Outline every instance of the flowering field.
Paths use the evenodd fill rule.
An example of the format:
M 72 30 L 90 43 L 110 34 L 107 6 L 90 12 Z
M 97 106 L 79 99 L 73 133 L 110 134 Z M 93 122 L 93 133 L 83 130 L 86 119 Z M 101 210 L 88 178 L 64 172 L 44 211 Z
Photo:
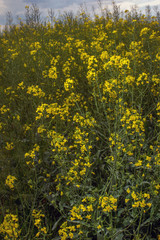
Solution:
M 150 21 L 143 15 L 133 17 L 129 11 L 125 11 L 124 18 L 117 18 L 112 14 L 96 16 L 92 20 L 84 11 L 75 17 L 67 15 L 63 19 L 55 20 L 54 26 L 41 24 L 27 24 L 21 23 L 20 27 L 12 26 L 10 31 L 5 31 L 0 37 L 0 167 L 0 238 L 13 240 L 18 239 L 27 240 L 31 239 L 64 240 L 155 240 L 160 239 L 160 115 L 160 24 L 154 16 Z

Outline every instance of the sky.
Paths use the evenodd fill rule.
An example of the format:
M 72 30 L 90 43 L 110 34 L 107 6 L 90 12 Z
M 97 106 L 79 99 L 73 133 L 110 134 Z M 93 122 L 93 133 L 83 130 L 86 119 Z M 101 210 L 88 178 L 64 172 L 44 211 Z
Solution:
M 98 12 L 98 5 L 97 0 L 0 0 L 0 24 L 2 29 L 5 24 L 6 24 L 6 14 L 7 12 L 11 12 L 14 18 L 14 23 L 16 23 L 18 17 L 20 17 L 24 18 L 25 8 L 26 5 L 30 5 L 29 6 L 33 3 L 37 4 L 38 8 L 40 9 L 41 15 L 41 16 L 46 17 L 47 17 L 48 13 L 48 9 L 53 9 L 56 15 L 60 12 L 62 13 L 65 11 L 72 11 L 75 13 L 79 10 L 81 5 L 83 6 L 87 6 L 88 11 L 91 11 L 93 6 L 96 11 Z M 160 11 L 160 1 L 158 0 L 131 0 L 133 1 L 125 0 L 115 0 L 115 4 L 120 5 L 120 10 L 127 10 L 125 9 L 131 10 L 131 7 L 135 6 L 135 4 L 142 13 L 147 5 L 148 5 L 153 9 L 156 5 Z M 111 11 L 112 7 L 112 0 L 101 0 L 102 6 L 104 8 L 107 6 Z

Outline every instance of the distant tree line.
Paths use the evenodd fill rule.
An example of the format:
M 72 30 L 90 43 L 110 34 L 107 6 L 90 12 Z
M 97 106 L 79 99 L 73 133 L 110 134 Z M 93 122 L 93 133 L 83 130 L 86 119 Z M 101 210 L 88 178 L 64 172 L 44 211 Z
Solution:
M 60 13 L 56 16 L 55 12 L 53 9 L 49 9 L 47 18 L 42 17 L 42 13 L 41 13 L 37 4 L 34 3 L 30 6 L 26 6 L 25 9 L 24 19 L 23 20 L 19 17 L 17 15 L 18 25 L 20 25 L 25 24 L 31 27 L 34 27 L 42 25 L 40 24 L 47 25 L 47 23 L 55 24 L 55 22 L 65 23 L 66 19 L 70 19 L 70 22 L 72 22 L 76 15 L 76 19 L 80 22 L 81 22 L 82 17 L 81 13 L 83 13 L 83 18 L 89 17 L 88 18 L 88 19 L 96 17 L 97 14 L 94 7 L 92 7 L 92 12 L 88 12 L 86 4 L 80 5 L 79 12 L 78 10 L 77 15 L 71 11 Z M 120 10 L 120 6 L 116 5 L 116 4 L 113 0 L 112 5 L 112 11 L 108 9 L 108 7 L 103 8 L 101 0 L 97 0 L 98 6 L 98 11 L 103 18 L 106 19 L 113 19 L 113 21 L 117 21 L 121 18 L 125 18 L 128 21 L 132 21 L 133 19 L 138 20 L 145 14 L 145 21 L 151 21 L 153 16 L 155 17 L 156 21 L 160 22 L 160 11 L 157 5 L 152 8 L 148 5 L 146 6 L 144 14 L 140 11 L 136 5 L 132 6 L 131 10 Z M 13 15 L 11 11 L 6 12 L 6 19 L 5 30 L 9 30 L 10 28 L 11 27 L 16 25 L 13 20 Z M 78 20 L 78 16 L 81 16 L 81 20 L 80 17 Z

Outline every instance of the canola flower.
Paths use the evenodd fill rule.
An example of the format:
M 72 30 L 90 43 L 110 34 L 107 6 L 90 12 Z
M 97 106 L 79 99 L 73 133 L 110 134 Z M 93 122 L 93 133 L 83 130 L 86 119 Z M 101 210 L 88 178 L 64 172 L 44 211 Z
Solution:
M 47 230 L 45 226 L 42 225 L 44 225 L 43 220 L 45 216 L 43 213 L 40 213 L 42 212 L 35 209 L 32 211 L 32 215 L 34 219 L 34 225 L 38 230 L 38 231 L 35 236 L 35 238 L 39 238 L 42 234 L 43 235 L 47 234 Z
M 99 199 L 99 204 L 100 206 L 98 207 L 101 207 L 103 212 L 112 212 L 110 211 L 115 210 L 116 212 L 117 208 L 117 199 L 115 198 L 111 195 L 110 196 L 106 196 L 102 197 L 102 195 Z
M 4 210 L 9 204 L 12 210 L 17 210 L 20 217 L 19 225 L 17 215 L 7 215 L 1 220 L 0 237 L 5 239 L 42 238 L 52 239 L 59 235 L 61 240 L 95 238 L 100 235 L 104 238 L 111 238 L 136 239 L 140 234 L 149 239 L 158 236 L 158 217 L 160 184 L 159 177 L 160 156 L 159 127 L 160 105 L 159 101 L 160 87 L 159 62 L 160 58 L 159 47 L 160 43 L 158 19 L 135 15 L 128 11 L 124 11 L 124 19 L 117 15 L 109 13 L 107 9 L 102 9 L 102 16 L 95 15 L 94 20 L 84 11 L 75 17 L 70 15 L 62 16 L 57 20 L 49 13 L 52 23 L 38 24 L 38 9 L 34 6 L 26 6 L 26 24 L 20 20 L 19 26 L 11 26 L 9 30 L 5 30 L 0 37 L 0 79 L 1 83 L 0 94 L 1 101 L 0 110 L 0 152 L 3 170 L 1 175 L 2 193 L 2 203 Z M 8 175 L 8 171 L 15 172 L 15 176 Z M 16 187 L 16 191 L 8 191 L 4 184 L 12 190 Z M 32 17 L 36 13 L 37 18 Z M 153 216 L 151 222 L 149 216 Z
M 13 149 L 14 148 L 14 144 L 11 142 L 12 143 L 6 142 L 6 144 L 5 149 L 9 151 Z M 19 119 L 19 118 L 18 117 L 18 119 Z
M 4 218 L 3 222 L 0 226 L 0 234 L 3 234 L 5 240 L 6 239 L 12 239 L 14 240 L 19 239 L 19 238 L 21 231 L 19 228 L 18 217 L 17 215 L 11 214 L 6 214 Z
M 15 176 L 9 175 L 8 175 L 6 179 L 5 184 L 12 190 L 14 190 L 14 184 L 17 179 Z

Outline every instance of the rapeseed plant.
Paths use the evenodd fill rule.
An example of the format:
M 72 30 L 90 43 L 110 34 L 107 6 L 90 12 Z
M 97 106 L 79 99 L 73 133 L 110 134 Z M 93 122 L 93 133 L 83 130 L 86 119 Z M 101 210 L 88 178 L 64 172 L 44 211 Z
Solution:
M 6 180 L 5 183 L 8 187 L 9 185 L 9 187 L 12 191 L 14 188 L 14 182 L 17 180 L 15 176 L 9 175 L 8 175 Z
M 95 15 L 93 20 L 84 10 L 78 16 L 66 15 L 59 16 L 59 19 L 53 18 L 54 24 L 38 22 L 39 14 L 34 20 L 33 16 L 38 13 L 35 7 L 26 6 L 26 23 L 21 22 L 19 26 L 11 26 L 9 30 L 4 30 L 0 37 L 0 79 L 1 83 L 0 92 L 1 103 L 0 108 L 0 149 L 2 174 L 0 178 L 1 190 L 0 208 L 1 214 L 0 237 L 6 239 L 50 239 L 59 238 L 63 240 L 72 239 L 132 239 L 159 239 L 159 203 L 160 181 L 159 177 L 160 157 L 160 140 L 159 136 L 160 120 L 160 80 L 159 47 L 160 43 L 158 18 L 148 18 L 135 12 L 125 11 L 123 19 L 114 4 L 113 13 L 102 10 L 102 16 Z M 7 214 L 8 205 L 14 214 Z M 13 172 L 15 176 L 8 174 Z
M 20 229 L 19 231 L 19 226 L 18 219 L 17 215 L 11 214 L 6 214 L 4 218 L 3 222 L 0 226 L 0 232 L 4 237 L 4 239 L 12 239 L 14 240 L 19 239 L 21 231 Z

